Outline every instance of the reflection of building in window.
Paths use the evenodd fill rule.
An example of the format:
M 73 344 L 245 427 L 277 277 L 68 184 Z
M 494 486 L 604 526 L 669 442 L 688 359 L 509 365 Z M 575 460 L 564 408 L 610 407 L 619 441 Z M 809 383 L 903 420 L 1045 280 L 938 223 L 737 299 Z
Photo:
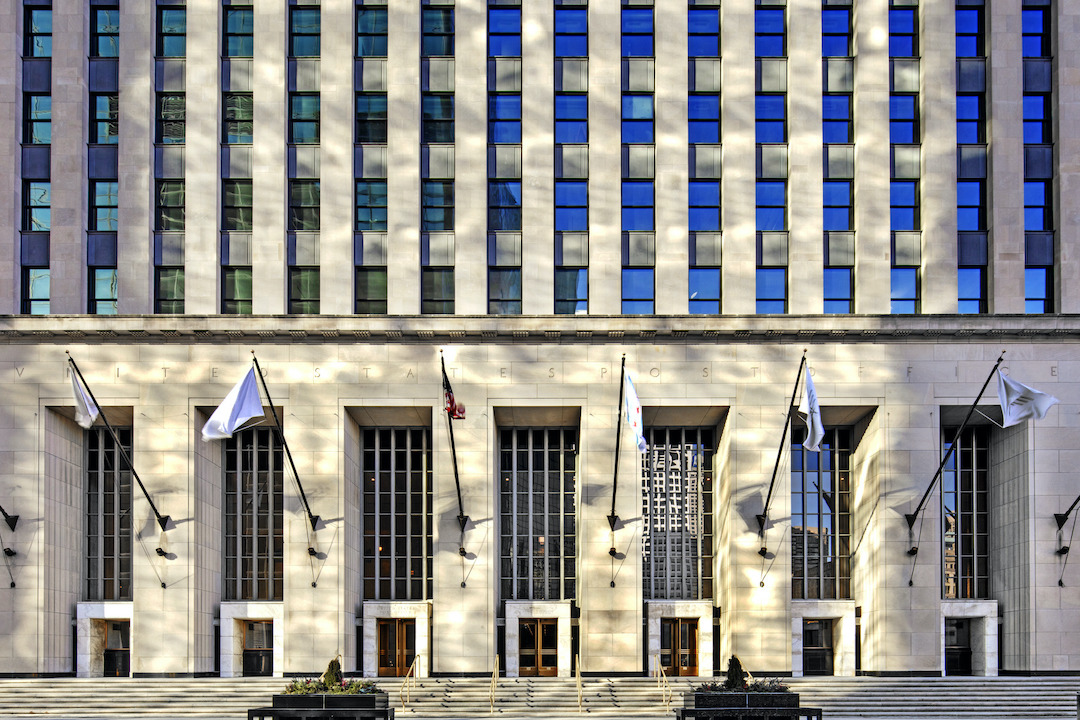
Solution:
M 819 453 L 804 450 L 805 428 L 794 428 L 792 432 L 791 467 L 792 597 L 796 599 L 846 599 L 851 597 L 850 538 L 850 494 L 851 488 L 850 457 L 852 446 L 851 428 L 828 428 Z
M 989 597 L 989 463 L 990 426 L 966 427 L 957 442 L 956 451 L 951 455 L 942 473 L 943 597 L 950 599 L 977 599 Z M 948 438 L 955 436 L 956 428 L 944 428 L 943 433 Z M 947 452 L 949 447 L 947 442 L 941 452 Z
M 713 596 L 712 499 L 714 432 L 711 428 L 648 428 L 642 489 L 643 513 L 642 547 L 644 599 L 707 599 Z

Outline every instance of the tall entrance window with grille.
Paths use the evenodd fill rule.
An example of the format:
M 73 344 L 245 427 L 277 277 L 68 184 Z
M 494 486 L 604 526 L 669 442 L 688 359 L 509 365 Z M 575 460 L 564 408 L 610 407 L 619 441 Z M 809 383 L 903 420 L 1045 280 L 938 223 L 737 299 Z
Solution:
M 86 431 L 87 458 L 86 511 L 86 600 L 132 600 L 132 567 L 131 474 L 114 439 L 105 427 L 94 427 Z M 116 427 L 116 434 L 125 449 L 130 455 L 132 432 L 130 427 Z
M 943 597 L 947 599 L 989 599 L 989 462 L 990 426 L 968 426 L 957 441 L 957 447 L 942 472 L 942 539 Z M 943 428 L 944 438 L 952 438 L 956 432 L 955 428 Z M 949 444 L 947 439 L 941 451 L 948 452 Z
M 419 600 L 432 598 L 432 496 L 431 489 L 432 467 L 431 432 L 427 427 L 405 428 L 362 428 L 360 445 L 363 483 L 363 579 L 365 600 Z
M 851 483 L 850 460 L 852 448 L 852 432 L 850 428 L 827 428 L 818 453 L 807 450 L 802 446 L 806 436 L 805 428 L 793 428 L 791 454 L 792 593 L 793 599 L 848 599 L 852 598 L 850 561 L 851 543 Z
M 576 516 L 575 493 L 578 433 L 576 428 L 501 428 L 499 434 L 500 533 L 500 594 L 502 600 L 550 600 L 573 599 L 576 594 Z
M 712 526 L 713 460 L 715 445 L 715 431 L 711 428 L 646 428 L 647 451 L 645 458 L 642 489 L 643 513 L 642 571 L 644 599 L 676 599 L 695 600 L 710 599 L 713 595 L 713 530 Z
M 253 428 L 237 432 L 224 442 L 225 548 L 224 600 L 263 600 L 278 601 L 283 599 L 283 447 L 273 428 Z

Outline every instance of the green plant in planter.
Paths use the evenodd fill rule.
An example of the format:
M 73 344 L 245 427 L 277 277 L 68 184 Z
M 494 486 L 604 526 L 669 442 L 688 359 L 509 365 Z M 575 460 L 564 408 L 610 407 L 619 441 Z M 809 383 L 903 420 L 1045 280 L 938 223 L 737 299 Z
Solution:
M 789 686 L 784 685 L 779 678 L 771 678 L 759 680 L 753 679 L 743 668 L 740 660 L 734 654 L 729 660 L 725 681 L 709 681 L 695 686 L 695 693 L 714 693 L 718 692 L 741 693 L 783 693 L 790 692 Z
M 372 694 L 381 692 L 374 682 L 367 680 L 347 680 L 342 677 L 339 658 L 335 657 L 328 665 L 327 669 L 318 680 L 310 678 L 297 678 L 288 683 L 284 690 L 284 695 L 339 694 L 355 695 L 360 694 Z
M 744 690 L 746 687 L 746 673 L 740 661 L 737 656 L 733 655 L 729 658 L 724 686 L 726 690 Z

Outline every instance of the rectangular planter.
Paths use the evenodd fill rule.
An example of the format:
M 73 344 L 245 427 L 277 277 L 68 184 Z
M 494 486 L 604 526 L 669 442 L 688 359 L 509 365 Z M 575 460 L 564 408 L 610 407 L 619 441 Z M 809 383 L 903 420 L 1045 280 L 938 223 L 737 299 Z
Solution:
M 381 693 L 349 694 L 324 694 L 292 695 L 278 694 L 273 696 L 273 707 L 277 708 L 304 709 L 384 709 L 388 707 L 388 694 Z
M 799 693 L 772 693 L 706 692 L 708 693 L 694 693 L 694 707 L 699 708 L 795 708 L 799 707 Z

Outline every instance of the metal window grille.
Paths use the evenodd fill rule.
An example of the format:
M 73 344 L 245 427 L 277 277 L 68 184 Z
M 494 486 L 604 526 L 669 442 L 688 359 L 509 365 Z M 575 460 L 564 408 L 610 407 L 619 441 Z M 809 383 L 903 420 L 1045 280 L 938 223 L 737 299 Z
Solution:
M 253 428 L 236 433 L 224 443 L 225 551 L 225 600 L 281 600 L 283 596 L 283 447 L 273 428 Z
M 852 435 L 851 428 L 828 428 L 819 453 L 804 449 L 805 428 L 793 428 L 791 456 L 792 598 L 797 599 L 851 599 L 850 566 L 851 530 L 851 481 L 850 462 Z
M 105 427 L 94 427 L 86 431 L 87 458 L 86 511 L 86 600 L 131 600 L 132 594 L 131 471 L 124 463 L 120 450 Z M 131 428 L 116 428 L 117 435 L 129 455 L 131 448 Z
M 644 598 L 649 599 L 710 599 L 713 593 L 713 555 L 712 512 L 714 431 L 710 428 L 646 428 L 647 449 L 645 457 L 642 491 L 643 534 L 642 541 Z
M 990 428 L 986 426 L 966 427 L 957 443 L 957 447 L 942 473 L 942 541 L 943 595 L 949 599 L 989 599 L 989 462 Z M 956 433 L 956 428 L 945 428 L 943 432 L 948 439 Z M 946 452 L 949 446 L 947 441 L 941 452 Z
M 433 556 L 432 529 L 432 457 L 430 428 L 367 428 L 361 434 L 363 526 L 362 531 L 364 599 L 373 600 L 422 600 L 432 598 Z
M 500 577 L 501 599 L 557 600 L 574 598 L 576 591 L 576 520 L 575 487 L 578 436 L 576 428 L 504 428 L 499 431 L 500 542 Z

